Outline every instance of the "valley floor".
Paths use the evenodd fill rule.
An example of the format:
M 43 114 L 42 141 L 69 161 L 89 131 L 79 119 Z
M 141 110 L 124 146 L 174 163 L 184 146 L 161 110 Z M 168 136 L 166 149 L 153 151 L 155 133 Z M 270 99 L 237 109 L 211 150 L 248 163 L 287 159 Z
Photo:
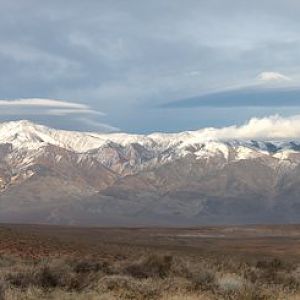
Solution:
M 2 224 L 0 228 L 0 299 L 88 299 L 168 299 L 173 300 L 192 299 L 300 299 L 300 225 L 246 226 L 228 226 L 188 228 L 95 228 L 31 225 L 18 225 Z

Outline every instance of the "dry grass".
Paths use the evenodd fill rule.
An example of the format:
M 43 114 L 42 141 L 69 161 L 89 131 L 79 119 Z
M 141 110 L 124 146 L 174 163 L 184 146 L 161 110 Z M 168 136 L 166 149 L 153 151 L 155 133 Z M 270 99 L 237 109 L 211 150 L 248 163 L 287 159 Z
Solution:
M 235 300 L 300 299 L 300 261 L 296 255 L 291 259 L 282 255 L 277 256 L 272 253 L 268 256 L 257 252 L 248 253 L 238 252 L 224 253 L 223 249 L 215 248 L 215 252 L 200 251 L 196 244 L 192 247 L 170 247 L 169 243 L 163 244 L 164 240 L 160 240 L 158 245 L 153 241 L 147 245 L 135 243 L 130 239 L 128 231 L 126 238 L 122 237 L 122 242 L 116 240 L 110 240 L 105 235 L 105 243 L 102 239 L 95 242 L 79 243 L 76 235 L 74 241 L 68 238 L 68 231 L 64 228 L 63 241 L 46 235 L 23 234 L 19 236 L 17 231 L 5 231 L 5 237 L 0 240 L 0 285 L 0 300 L 13 300 L 17 299 L 36 300 L 40 299 L 85 300 L 138 299 L 189 300 L 200 299 L 217 300 L 222 299 Z M 212 239 L 207 242 L 212 247 L 216 241 Z M 138 238 L 138 232 L 133 230 L 132 235 Z M 10 248 L 13 243 L 15 250 L 11 253 Z M 9 244 L 5 244 L 5 238 L 9 239 Z
M 23 260 L 1 257 L 2 265 L 0 269 L 0 299 L 85 299 L 172 299 L 262 299 L 295 299 L 300 295 L 299 280 L 299 266 L 287 267 L 283 261 L 257 261 L 252 264 L 246 263 L 241 264 L 237 263 L 240 267 L 233 274 L 230 269 L 225 270 L 223 265 L 218 265 L 218 261 L 210 258 L 197 261 L 189 261 L 187 256 L 185 260 L 168 255 L 161 255 L 153 253 L 138 258 L 137 262 L 129 260 L 110 262 L 104 261 L 57 259 Z

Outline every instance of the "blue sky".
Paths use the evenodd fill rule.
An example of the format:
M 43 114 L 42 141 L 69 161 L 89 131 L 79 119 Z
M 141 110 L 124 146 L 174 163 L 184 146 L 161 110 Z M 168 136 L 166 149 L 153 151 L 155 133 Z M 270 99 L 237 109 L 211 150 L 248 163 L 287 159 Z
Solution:
M 296 0 L 255 0 L 251 1 L 235 0 L 160 0 L 146 1 L 136 0 L 66 1 L 0 0 L 0 121 L 28 119 L 58 128 L 81 130 L 143 132 L 162 131 L 179 131 L 210 126 L 220 127 L 235 124 L 240 124 L 253 117 L 261 117 L 277 114 L 288 116 L 300 114 L 300 20 L 300 2 Z

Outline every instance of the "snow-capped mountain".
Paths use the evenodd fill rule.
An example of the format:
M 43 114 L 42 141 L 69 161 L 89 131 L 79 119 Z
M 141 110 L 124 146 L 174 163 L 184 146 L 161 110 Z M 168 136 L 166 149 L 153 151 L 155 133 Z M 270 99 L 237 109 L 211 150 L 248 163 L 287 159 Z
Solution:
M 284 140 L 233 140 L 215 136 L 210 129 L 173 134 L 157 133 L 146 135 L 137 135 L 121 133 L 102 134 L 65 131 L 52 129 L 26 121 L 0 123 L 0 221 L 18 222 L 77 223 L 104 224 L 136 224 L 145 223 L 190 224 L 238 222 L 291 222 L 300 220 L 300 142 Z

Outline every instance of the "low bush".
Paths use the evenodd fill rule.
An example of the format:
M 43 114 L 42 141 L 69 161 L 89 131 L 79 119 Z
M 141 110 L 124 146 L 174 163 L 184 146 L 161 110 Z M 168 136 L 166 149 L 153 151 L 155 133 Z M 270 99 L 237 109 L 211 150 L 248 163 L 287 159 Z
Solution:
M 5 282 L 4 281 L 0 281 L 0 300 L 5 300 L 5 292 L 7 287 Z
M 294 267 L 292 264 L 277 258 L 273 258 L 275 259 L 267 260 L 261 260 L 257 261 L 256 266 L 257 268 L 271 271 L 276 272 L 282 270 L 290 272 Z
M 97 262 L 90 260 L 82 260 L 84 261 L 79 261 L 74 263 L 73 269 L 75 273 L 93 273 L 101 271 L 104 273 L 108 274 L 111 273 L 110 267 L 108 263 L 106 262 Z
M 8 283 L 13 286 L 24 290 L 30 287 L 30 286 L 34 286 L 45 289 L 50 289 L 58 287 L 68 288 L 72 285 L 72 281 L 73 277 L 67 268 L 60 267 L 60 268 L 48 265 L 44 265 L 36 268 L 32 269 L 31 268 L 17 271 L 7 274 L 5 278 Z
M 198 270 L 200 271 L 194 273 L 190 275 L 189 279 L 191 282 L 192 286 L 194 290 L 203 290 L 201 291 L 209 290 L 213 290 L 216 284 L 216 279 L 215 274 L 213 271 L 207 270 Z
M 235 293 L 241 291 L 245 286 L 245 280 L 239 276 L 238 276 L 234 274 L 225 274 L 216 279 L 217 285 L 220 291 L 228 293 L 234 292 Z
M 170 272 L 172 264 L 172 260 L 173 260 L 172 256 L 168 256 L 150 255 L 150 256 L 144 259 L 140 262 L 138 263 L 134 263 L 125 267 L 125 273 L 135 278 L 145 278 L 154 277 L 165 278 Z

